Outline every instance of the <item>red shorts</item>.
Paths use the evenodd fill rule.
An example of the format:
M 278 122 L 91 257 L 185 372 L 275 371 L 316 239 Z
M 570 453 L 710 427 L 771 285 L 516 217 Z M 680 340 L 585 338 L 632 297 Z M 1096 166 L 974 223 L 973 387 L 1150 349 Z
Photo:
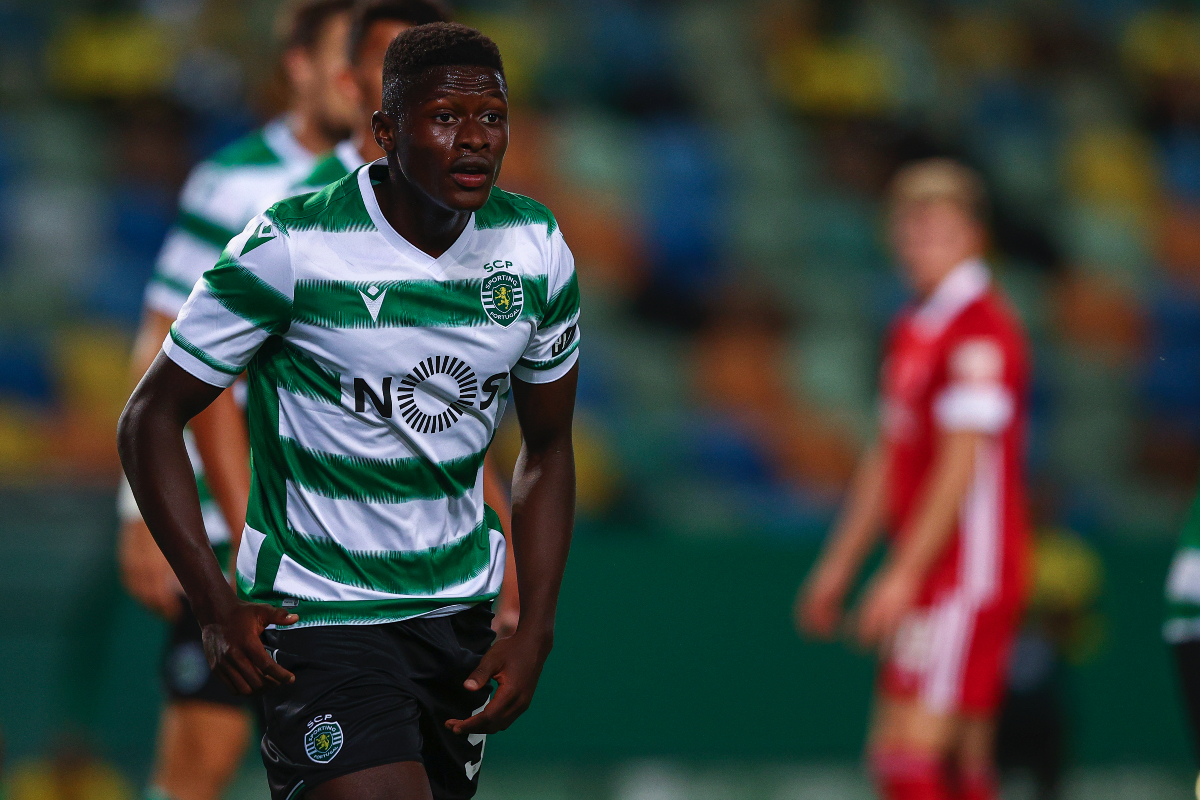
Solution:
M 931 605 L 914 610 L 903 621 L 893 643 L 890 653 L 881 666 L 879 688 L 884 695 L 897 698 L 919 699 L 928 710 L 940 714 L 966 713 L 984 716 L 994 715 L 1002 698 L 1010 648 L 1021 617 L 1017 602 L 994 602 L 982 607 L 964 599 L 960 593 L 952 593 Z

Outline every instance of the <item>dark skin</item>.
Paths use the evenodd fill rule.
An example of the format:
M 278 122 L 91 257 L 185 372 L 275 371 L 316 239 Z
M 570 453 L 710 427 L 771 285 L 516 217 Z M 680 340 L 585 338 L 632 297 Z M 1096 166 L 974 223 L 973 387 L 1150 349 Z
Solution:
M 291 625 L 300 619 L 276 607 L 240 601 L 224 578 L 205 535 L 194 478 L 183 441 L 183 427 L 222 392 L 199 380 L 160 353 L 134 392 L 119 423 L 118 442 L 122 462 L 149 529 L 180 580 L 202 627 L 206 654 L 216 673 L 237 693 L 250 694 L 295 681 L 295 676 L 272 660 L 259 638 L 269 624 Z M 512 539 L 518 572 L 522 577 L 522 614 L 515 634 L 495 643 L 463 685 L 471 691 L 496 681 L 492 700 L 483 711 L 467 719 L 444 722 L 456 734 L 488 734 L 506 729 L 528 708 L 552 644 L 557 601 L 568 552 L 574 512 L 575 476 L 571 431 L 578 367 L 548 385 L 513 381 L 513 395 L 524 443 L 513 477 Z M 388 179 L 374 188 L 385 218 L 408 241 L 434 258 L 447 250 L 461 234 L 472 214 L 486 203 L 499 172 L 508 139 L 507 104 L 504 82 L 496 70 L 478 67 L 432 68 L 409 85 L 400 114 L 375 113 L 372 122 L 375 140 L 387 155 Z M 346 775 L 312 788 L 307 795 L 315 800 L 394 800 L 432 797 L 422 765 L 403 761 Z

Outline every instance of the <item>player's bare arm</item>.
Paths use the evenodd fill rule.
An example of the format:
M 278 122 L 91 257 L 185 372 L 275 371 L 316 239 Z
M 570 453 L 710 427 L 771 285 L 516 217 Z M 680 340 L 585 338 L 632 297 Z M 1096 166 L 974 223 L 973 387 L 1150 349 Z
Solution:
M 223 516 L 229 533 L 230 563 L 224 566 L 230 574 L 234 574 L 238 550 L 244 526 L 250 484 L 248 435 L 244 413 L 235 401 L 233 388 L 229 388 L 222 392 L 207 408 L 192 419 L 190 426 L 204 469 L 209 489 Z
M 491 733 L 505 729 L 529 707 L 543 666 L 553 644 L 555 612 L 570 543 L 575 503 L 575 472 L 571 430 L 578 373 L 577 365 L 566 376 L 550 384 L 531 384 L 514 380 L 513 394 L 524 443 L 514 471 L 512 540 L 523 592 L 522 615 L 515 634 L 494 645 L 465 684 L 471 691 L 494 679 L 499 686 L 485 710 L 467 720 L 448 720 L 446 726 L 457 733 Z
M 846 595 L 863 563 L 881 536 L 886 498 L 886 464 L 881 448 L 875 444 L 864 454 L 857 468 L 841 515 L 820 556 L 798 594 L 795 607 L 795 619 L 798 629 L 810 636 L 831 637 L 838 628 Z
M 184 426 L 219 396 L 223 390 L 197 379 L 162 354 L 153 363 L 131 397 L 118 425 L 118 446 L 124 470 L 151 534 L 179 579 L 201 625 L 208 662 L 235 692 L 246 694 L 293 680 L 293 675 L 271 659 L 258 637 L 269 624 L 291 624 L 299 618 L 274 607 L 243 602 L 236 597 L 210 547 L 205 531 L 195 479 L 183 439 Z
M 916 512 L 880 571 L 873 579 L 863 598 L 858 618 L 857 633 L 860 642 L 867 646 L 873 646 L 889 639 L 913 605 L 927 574 L 950 540 L 962 502 L 968 491 L 975 472 L 976 456 L 987 436 L 979 431 L 944 431 L 939 439 L 936 459 L 923 488 Z
M 235 563 L 249 494 L 248 439 L 244 417 L 234 398 L 233 389 L 227 389 L 190 423 L 213 498 L 226 522 L 230 534 L 231 558 Z M 161 555 L 147 549 L 154 547 L 152 539 L 142 530 L 128 530 L 122 534 L 122 552 L 130 555 L 122 560 L 123 577 L 133 595 L 161 615 L 171 617 L 163 611 L 178 605 L 178 600 L 172 596 L 169 602 L 157 588 L 167 576 L 157 574 L 168 567 Z M 134 384 L 144 375 L 158 353 L 175 319 L 152 309 L 146 309 L 135 341 L 131 363 L 131 377 Z M 232 573 L 233 563 L 224 566 Z M 132 523 L 127 528 L 142 528 Z M 175 582 L 172 575 L 168 583 Z

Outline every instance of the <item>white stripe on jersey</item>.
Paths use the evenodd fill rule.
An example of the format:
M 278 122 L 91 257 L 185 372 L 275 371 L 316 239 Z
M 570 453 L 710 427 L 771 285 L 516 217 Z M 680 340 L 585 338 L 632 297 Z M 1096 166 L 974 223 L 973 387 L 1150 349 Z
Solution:
M 315 537 L 329 537 L 347 549 L 366 552 L 384 552 L 394 550 L 414 551 L 427 549 L 452 540 L 459 535 L 457 520 L 482 518 L 484 507 L 482 481 L 477 481 L 474 488 L 460 497 L 432 500 L 413 500 L 402 503 L 374 503 L 344 499 L 332 499 L 311 491 L 289 480 L 286 487 L 286 511 L 288 524 L 299 533 Z

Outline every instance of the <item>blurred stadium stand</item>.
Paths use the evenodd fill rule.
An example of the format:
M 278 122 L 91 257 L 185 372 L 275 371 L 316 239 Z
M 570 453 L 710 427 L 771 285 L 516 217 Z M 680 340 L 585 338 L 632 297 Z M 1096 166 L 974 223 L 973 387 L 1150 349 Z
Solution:
M 514 91 L 513 142 L 501 183 L 553 208 L 577 258 L 588 330 L 579 411 L 580 541 L 568 578 L 560 646 L 531 717 L 489 746 L 489 763 L 592 763 L 604 782 L 542 766 L 546 797 L 588 798 L 600 783 L 622 798 L 740 797 L 692 762 L 823 762 L 841 765 L 797 777 L 785 768 L 738 783 L 777 787 L 745 797 L 860 797 L 856 759 L 869 665 L 837 649 L 800 644 L 787 627 L 791 594 L 831 517 L 855 454 L 871 431 L 879 336 L 906 293 L 889 266 L 878 213 L 881 189 L 898 162 L 931 153 L 954 154 L 980 167 L 994 191 L 994 267 L 1037 341 L 1032 458 L 1039 525 L 1076 531 L 1104 560 L 1106 580 L 1096 603 L 1093 644 L 1070 663 L 1072 764 L 1150 766 L 1130 777 L 1092 771 L 1075 783 L 1081 797 L 1183 797 L 1157 775 L 1189 766 L 1173 686 L 1158 637 L 1161 585 L 1173 536 L 1200 474 L 1200 12 L 1191 4 L 1144 0 L 840 1 L 477 0 L 458 4 L 463 16 L 500 42 Z M 275 3 L 270 0 L 7 0 L 0 4 L 0 478 L 0 585 L 8 607 L 20 609 L 0 630 L 0 725 L 12 760 L 76 752 L 84 741 L 136 783 L 149 758 L 156 626 L 118 591 L 113 563 L 114 423 L 129 390 L 123 370 L 144 284 L 188 166 L 265 118 L 280 103 L 267 43 Z M 610 764 L 644 756 L 682 761 L 616 769 Z M 510 463 L 518 444 L 511 428 L 496 441 Z M 523 774 L 498 768 L 497 798 Z

